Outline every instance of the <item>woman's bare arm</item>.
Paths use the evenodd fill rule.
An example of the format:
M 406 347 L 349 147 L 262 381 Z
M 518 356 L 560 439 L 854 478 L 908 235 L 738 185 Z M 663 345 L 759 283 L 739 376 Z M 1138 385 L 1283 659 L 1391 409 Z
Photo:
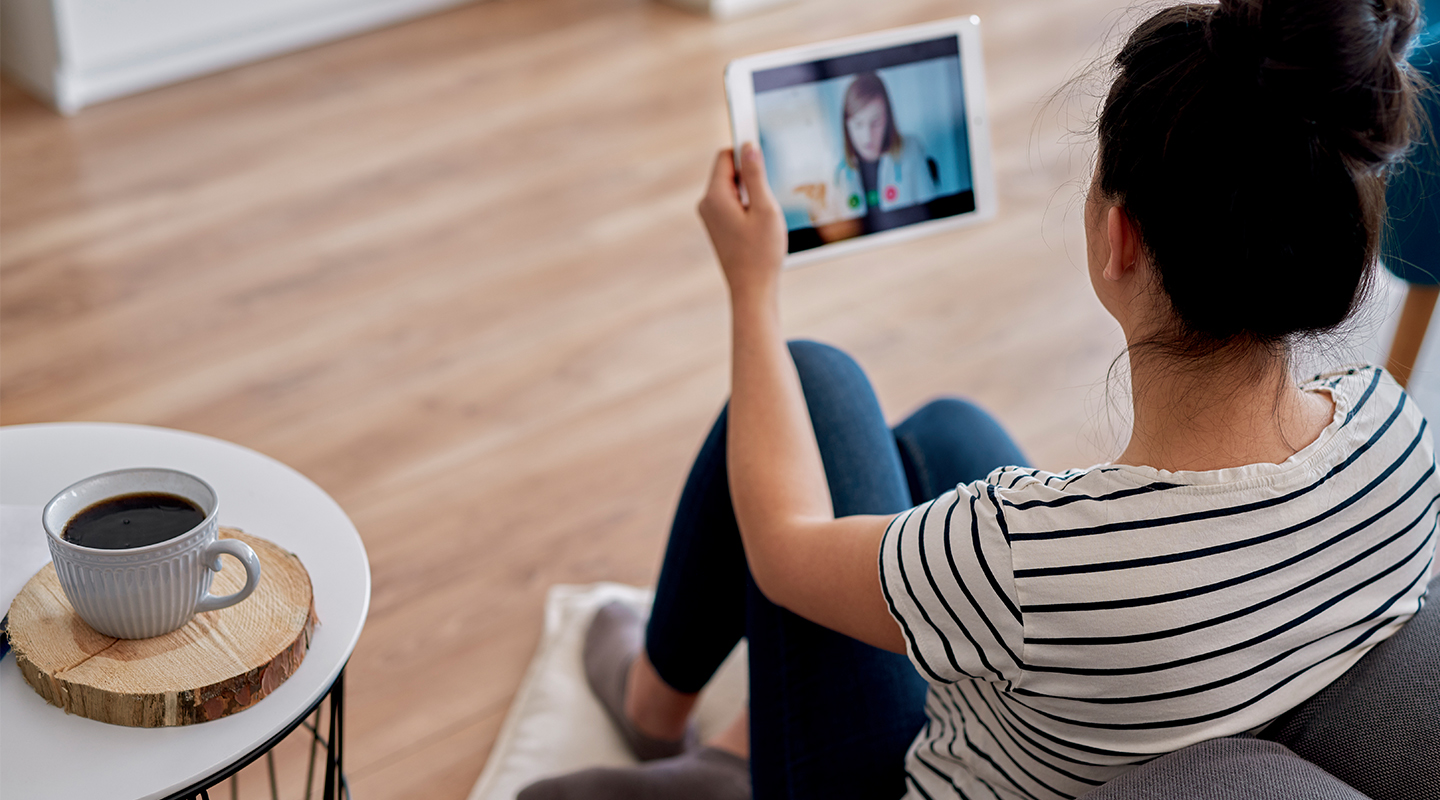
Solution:
M 750 569 L 761 591 L 772 601 L 812 621 L 889 651 L 904 652 L 905 645 L 900 629 L 890 615 L 880 585 L 877 551 L 891 516 L 834 517 L 824 470 L 798 377 L 780 326 L 778 299 L 779 274 L 786 247 L 786 230 L 782 213 L 765 179 L 763 161 L 753 145 L 743 151 L 741 174 L 749 194 L 749 208 L 741 204 L 731 150 L 720 153 L 700 210 L 730 288 L 733 327 L 732 392 L 728 423 L 727 455 L 730 490 Z

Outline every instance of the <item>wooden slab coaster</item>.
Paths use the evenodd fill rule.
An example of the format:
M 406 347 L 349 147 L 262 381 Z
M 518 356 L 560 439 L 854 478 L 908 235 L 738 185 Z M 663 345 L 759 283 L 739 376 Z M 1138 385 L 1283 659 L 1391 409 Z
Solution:
M 71 713 L 104 722 L 135 727 L 179 726 L 216 719 L 248 708 L 284 682 L 304 660 L 316 622 L 310 576 L 297 557 L 270 542 L 235 529 L 221 527 L 219 537 L 242 540 L 255 551 L 261 563 L 261 580 L 249 598 L 231 607 L 196 615 L 186 626 L 162 636 L 138 640 L 116 639 L 94 631 L 74 612 L 59 583 L 53 564 L 48 564 L 28 582 L 10 607 L 8 628 L 11 645 L 24 678 L 46 701 Z M 238 563 L 227 557 L 224 569 L 213 577 L 211 592 L 218 596 L 241 589 L 245 573 Z

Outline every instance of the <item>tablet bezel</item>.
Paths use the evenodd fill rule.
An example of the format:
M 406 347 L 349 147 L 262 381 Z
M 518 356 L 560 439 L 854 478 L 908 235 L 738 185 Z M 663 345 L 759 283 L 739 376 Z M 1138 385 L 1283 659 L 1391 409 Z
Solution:
M 746 142 L 759 143 L 753 79 L 754 72 L 951 36 L 959 37 L 962 82 L 975 206 L 972 211 L 851 238 L 786 255 L 783 266 L 789 268 L 882 245 L 900 242 L 940 231 L 969 226 L 995 217 L 997 205 L 980 36 L 980 17 L 971 15 L 753 55 L 732 61 L 726 67 L 724 78 L 737 163 L 740 146 Z

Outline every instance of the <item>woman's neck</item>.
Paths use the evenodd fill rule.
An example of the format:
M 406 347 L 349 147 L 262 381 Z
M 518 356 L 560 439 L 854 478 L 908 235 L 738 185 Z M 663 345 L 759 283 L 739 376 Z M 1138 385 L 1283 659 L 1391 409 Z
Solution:
M 1334 406 L 1329 394 L 1303 391 L 1293 382 L 1285 356 L 1232 359 L 1203 370 L 1179 366 L 1157 354 L 1135 354 L 1132 350 L 1131 375 L 1134 422 L 1130 443 L 1117 462 L 1172 471 L 1207 471 L 1260 463 L 1280 463 L 1317 439 L 1333 418 Z

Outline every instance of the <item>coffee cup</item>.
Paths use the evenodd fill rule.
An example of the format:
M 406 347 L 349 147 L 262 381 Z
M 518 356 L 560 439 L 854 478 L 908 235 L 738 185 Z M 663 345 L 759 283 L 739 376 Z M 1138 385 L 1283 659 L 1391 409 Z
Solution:
M 185 626 L 195 614 L 232 606 L 250 595 L 260 580 L 261 566 L 252 548 L 235 539 L 218 540 L 218 497 L 212 486 L 192 475 L 171 469 L 141 468 L 109 472 L 86 478 L 64 489 L 45 506 L 42 518 L 56 572 L 63 590 L 77 614 L 96 631 L 115 638 L 138 639 L 161 635 Z M 233 594 L 218 597 L 209 593 L 213 573 L 222 570 L 221 555 L 237 558 L 246 570 L 245 586 Z

